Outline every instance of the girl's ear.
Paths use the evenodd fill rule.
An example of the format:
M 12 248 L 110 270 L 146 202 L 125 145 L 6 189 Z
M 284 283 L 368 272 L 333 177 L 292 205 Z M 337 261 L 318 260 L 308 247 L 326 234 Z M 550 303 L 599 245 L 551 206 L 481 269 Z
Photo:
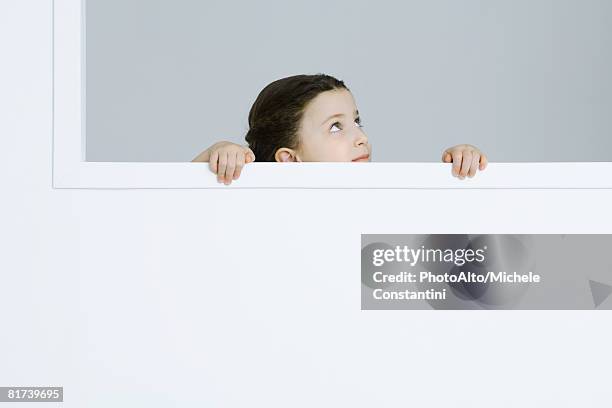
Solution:
M 283 148 L 282 148 L 276 151 L 275 158 L 277 162 L 291 162 L 300 161 L 296 156 L 295 152 L 289 149 Z

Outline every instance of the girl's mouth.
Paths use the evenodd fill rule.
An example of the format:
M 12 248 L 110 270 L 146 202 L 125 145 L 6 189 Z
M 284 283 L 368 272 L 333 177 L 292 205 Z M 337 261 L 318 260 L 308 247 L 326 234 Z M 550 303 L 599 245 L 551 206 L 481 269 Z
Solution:
M 368 161 L 369 157 L 369 154 L 365 154 L 365 155 L 360 156 L 352 160 L 354 162 L 364 162 Z

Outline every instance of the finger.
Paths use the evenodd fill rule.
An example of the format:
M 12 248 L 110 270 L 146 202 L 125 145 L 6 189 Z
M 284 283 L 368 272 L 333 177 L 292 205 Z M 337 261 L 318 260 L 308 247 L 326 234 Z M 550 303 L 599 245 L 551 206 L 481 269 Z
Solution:
M 452 157 L 450 153 L 447 151 L 445 151 L 442 156 L 442 161 L 446 163 L 448 163 L 452 161 Z
M 480 169 L 481 171 L 485 169 L 488 163 L 488 159 L 487 158 L 485 154 L 481 155 L 480 164 Z
M 224 181 L 225 177 L 226 170 L 228 158 L 227 156 L 227 152 L 220 152 L 219 155 L 219 160 L 218 171 L 217 175 L 219 181 Z
M 236 169 L 234 173 L 233 178 L 235 180 L 239 178 L 243 167 L 245 164 L 245 155 L 240 153 L 239 153 L 237 158 Z
M 476 152 L 474 152 L 472 159 L 470 168 L 467 176 L 471 178 L 474 177 L 477 171 L 479 164 L 480 158 L 480 154 Z
M 453 176 L 458 176 L 461 166 L 461 162 L 462 156 L 461 152 L 457 151 L 452 153 L 453 164 L 452 168 L 452 172 Z
M 226 170 L 225 175 L 225 184 L 229 185 L 232 181 L 236 165 L 237 155 L 242 153 L 234 152 L 233 152 L 228 154 L 228 158 Z
M 218 163 L 219 153 L 216 149 L 211 155 L 209 162 L 209 166 L 212 172 L 216 174 L 217 174 L 218 168 Z
M 461 167 L 460 175 L 463 179 L 467 176 L 470 166 L 472 162 L 472 152 L 468 150 L 463 152 L 463 159 Z
M 254 162 L 255 160 L 255 155 L 253 151 L 249 148 L 247 148 L 248 152 L 247 150 L 246 159 L 246 163 Z

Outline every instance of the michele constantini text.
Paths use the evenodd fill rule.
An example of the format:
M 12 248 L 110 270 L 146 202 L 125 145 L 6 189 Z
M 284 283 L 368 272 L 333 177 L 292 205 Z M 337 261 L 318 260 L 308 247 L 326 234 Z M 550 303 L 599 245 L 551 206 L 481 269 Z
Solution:
M 469 283 L 487 284 L 491 283 L 508 284 L 516 284 L 537 283 L 541 283 L 541 276 L 530 271 L 526 273 L 522 274 L 515 272 L 510 273 L 505 271 L 497 272 L 489 271 L 483 274 L 465 271 L 454 274 L 445 273 L 441 274 L 435 274 L 429 271 L 423 271 L 418 273 L 408 272 L 401 272 L 397 274 L 388 274 L 378 271 L 372 274 L 373 281 L 377 283 L 419 283 L 430 284 L 435 283 L 439 284 L 448 283 Z M 379 288 L 373 290 L 372 295 L 376 300 L 445 300 L 448 292 L 445 288 L 440 290 L 430 289 L 417 291 L 409 290 L 387 290 Z

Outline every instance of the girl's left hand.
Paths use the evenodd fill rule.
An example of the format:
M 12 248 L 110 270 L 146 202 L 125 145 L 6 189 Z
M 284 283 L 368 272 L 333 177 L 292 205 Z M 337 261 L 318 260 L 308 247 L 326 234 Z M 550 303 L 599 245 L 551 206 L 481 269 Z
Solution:
M 446 163 L 453 162 L 452 171 L 452 175 L 463 180 L 466 176 L 473 177 L 478 169 L 483 170 L 486 168 L 488 161 L 486 156 L 476 147 L 468 144 L 461 144 L 449 148 L 444 151 L 442 157 L 442 161 Z

